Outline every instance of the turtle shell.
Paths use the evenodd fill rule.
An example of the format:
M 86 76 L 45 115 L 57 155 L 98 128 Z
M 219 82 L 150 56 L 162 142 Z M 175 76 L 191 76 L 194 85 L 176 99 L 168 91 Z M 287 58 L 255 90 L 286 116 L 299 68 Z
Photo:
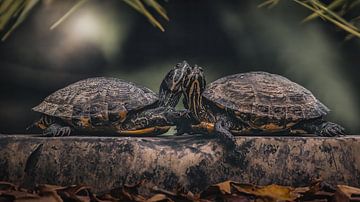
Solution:
M 37 106 L 33 108 L 34 111 L 66 120 L 76 122 L 76 120 L 81 121 L 78 123 L 74 123 L 75 125 L 82 126 L 94 125 L 95 122 L 103 123 L 115 121 L 123 121 L 130 110 L 131 111 L 140 109 L 158 102 L 158 96 L 151 90 L 143 86 L 130 82 L 115 78 L 96 77 L 98 78 L 91 78 L 79 81 L 57 91 L 45 98 L 44 101 Z
M 286 78 L 279 75 L 263 72 L 250 72 L 227 76 L 219 79 L 209 84 L 203 94 L 204 97 L 211 102 L 215 103 L 218 107 L 232 110 L 239 114 L 249 115 L 252 117 L 259 118 L 263 117 L 277 120 L 296 121 L 315 118 L 326 115 L 330 110 L 318 100 L 315 97 L 311 92 L 298 84 L 293 82 Z

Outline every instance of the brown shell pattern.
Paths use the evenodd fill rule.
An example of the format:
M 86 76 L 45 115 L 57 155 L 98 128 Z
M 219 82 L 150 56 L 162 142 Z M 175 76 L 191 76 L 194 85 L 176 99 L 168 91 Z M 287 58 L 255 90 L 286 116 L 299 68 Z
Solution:
M 207 99 L 219 105 L 237 112 L 248 114 L 257 117 L 266 117 L 281 120 L 298 120 L 316 118 L 326 115 L 330 110 L 318 100 L 315 97 L 311 92 L 298 84 L 293 82 L 286 78 L 279 75 L 262 72 L 251 72 L 232 75 L 221 78 L 209 84 L 203 95 Z
M 108 119 L 110 114 L 116 114 L 115 118 L 120 118 L 118 115 L 122 113 L 125 114 L 129 111 L 139 109 L 152 104 L 158 101 L 158 96 L 151 90 L 143 86 L 130 82 L 115 78 L 96 77 L 98 78 L 91 78 L 79 81 L 57 91 L 45 98 L 45 100 L 37 106 L 32 109 L 38 112 L 68 120 L 75 118 L 91 118 L 98 117 L 103 120 Z

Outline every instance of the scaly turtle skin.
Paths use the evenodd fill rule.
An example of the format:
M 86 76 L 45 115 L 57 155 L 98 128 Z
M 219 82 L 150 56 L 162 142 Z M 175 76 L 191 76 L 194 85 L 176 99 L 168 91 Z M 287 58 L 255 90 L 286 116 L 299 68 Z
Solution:
M 220 134 L 226 141 L 233 143 L 234 139 L 233 134 L 248 134 L 246 135 L 289 131 L 292 133 L 314 133 L 320 136 L 335 136 L 344 134 L 344 129 L 340 126 L 334 123 L 324 121 L 323 118 L 330 110 L 315 97 L 311 92 L 298 84 L 291 81 L 281 76 L 264 72 L 251 72 L 232 75 L 221 78 L 211 83 L 206 88 L 206 83 L 202 68 L 196 66 L 188 70 L 183 84 L 184 106 L 191 111 L 193 118 L 197 124 L 191 126 L 193 131 L 215 133 Z
M 91 78 L 79 81 L 57 91 L 45 98 L 45 100 L 37 106 L 32 109 L 42 114 L 40 120 L 34 124 L 44 130 L 44 135 L 53 136 L 61 136 L 70 135 L 74 130 L 81 131 L 106 131 L 116 133 L 122 135 L 157 135 L 165 132 L 169 130 L 170 126 L 175 125 L 182 119 L 186 118 L 188 115 L 186 110 L 175 110 L 174 108 L 180 99 L 182 80 L 189 65 L 185 61 L 176 65 L 165 77 L 160 88 L 159 96 L 148 88 L 134 83 L 115 78 L 107 78 L 103 77 Z

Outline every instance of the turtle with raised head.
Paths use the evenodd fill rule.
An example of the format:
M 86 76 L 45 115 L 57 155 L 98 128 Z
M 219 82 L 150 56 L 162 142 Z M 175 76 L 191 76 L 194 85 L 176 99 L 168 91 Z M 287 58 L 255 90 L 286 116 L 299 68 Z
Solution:
M 211 83 L 206 88 L 206 82 L 202 67 L 195 66 L 187 70 L 187 76 L 184 80 L 182 88 L 184 97 L 184 104 L 185 108 L 189 109 L 195 122 L 191 127 L 193 131 L 212 133 L 217 133 L 227 141 L 234 142 L 234 134 L 246 135 L 259 134 L 272 134 L 275 132 L 288 131 L 291 133 L 311 133 L 321 136 L 331 136 L 344 135 L 344 128 L 337 124 L 330 122 L 324 120 L 324 116 L 328 114 L 329 109 L 323 104 L 308 90 L 296 83 L 282 76 L 265 72 L 251 72 L 232 75 L 221 78 Z
M 91 78 L 79 81 L 57 91 L 45 98 L 43 102 L 32 109 L 42 114 L 41 119 L 33 124 L 42 129 L 44 134 L 48 136 L 67 136 L 73 133 L 73 131 L 106 131 L 122 135 L 157 135 L 167 132 L 171 126 L 175 125 L 187 116 L 187 111 L 174 109 L 181 96 L 181 86 L 186 70 L 190 67 L 185 61 L 178 64 L 171 70 L 166 75 L 161 84 L 160 88 L 159 95 L 144 86 L 120 79 L 103 77 Z

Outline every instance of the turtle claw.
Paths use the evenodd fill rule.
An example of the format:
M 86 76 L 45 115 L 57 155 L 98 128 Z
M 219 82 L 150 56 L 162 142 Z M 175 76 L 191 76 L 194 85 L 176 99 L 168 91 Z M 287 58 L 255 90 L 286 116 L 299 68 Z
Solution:
M 176 133 L 173 135 L 178 136 L 180 136 L 186 134 L 192 134 L 194 133 L 191 128 L 191 122 L 189 122 L 185 120 L 181 123 L 178 123 L 176 126 Z
M 328 137 L 345 136 L 345 129 L 341 126 L 337 124 L 330 122 L 326 122 L 321 125 L 321 130 L 319 131 L 319 135 L 321 136 Z
M 71 133 L 71 128 L 67 126 L 66 127 L 62 127 L 58 130 L 59 134 L 58 136 L 69 136 Z
M 43 136 L 50 137 L 55 137 L 68 136 L 70 135 L 72 130 L 71 129 L 69 126 L 61 126 L 57 124 L 53 124 L 44 130 L 43 135 Z

